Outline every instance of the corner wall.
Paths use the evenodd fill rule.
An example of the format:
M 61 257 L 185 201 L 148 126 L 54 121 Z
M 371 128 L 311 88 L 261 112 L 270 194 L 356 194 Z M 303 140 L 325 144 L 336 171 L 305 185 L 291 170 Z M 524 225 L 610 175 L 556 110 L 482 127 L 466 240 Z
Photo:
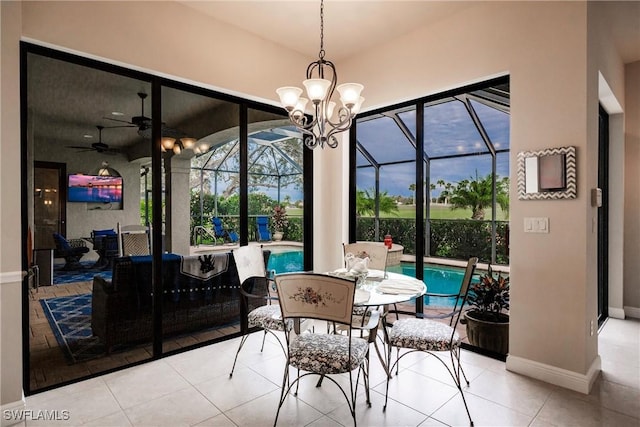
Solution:
M 598 371 L 597 336 L 590 334 L 590 322 L 595 319 L 595 274 L 596 244 L 592 226 L 594 211 L 590 204 L 589 191 L 597 180 L 596 158 L 597 126 L 591 124 L 593 108 L 588 105 L 594 102 L 597 113 L 597 77 L 589 77 L 587 35 L 587 3 L 581 2 L 482 2 L 448 20 L 419 30 L 362 54 L 339 66 L 346 81 L 359 78 L 367 93 L 366 107 L 384 105 L 438 92 L 505 74 L 510 75 L 511 99 L 511 176 L 515 177 L 517 152 L 574 145 L 577 149 L 578 195 L 576 199 L 551 201 L 518 201 L 516 179 L 511 180 L 510 200 L 511 246 L 510 276 L 512 285 L 509 369 L 587 393 Z M 550 234 L 524 233 L 523 222 L 526 217 L 548 217 L 550 224 Z M 386 67 L 379 73 L 364 73 L 360 70 L 380 70 L 380 64 L 395 64 L 392 72 Z
M 624 292 L 623 303 L 625 315 L 631 317 L 640 318 L 640 263 L 638 263 L 638 254 L 640 254 L 640 137 L 640 88 L 640 60 L 631 64 L 627 64 L 625 68 L 625 78 L 626 108 L 624 132 L 625 136 L 625 190 L 624 197 L 625 201 L 624 220 L 625 235 L 624 244 Z

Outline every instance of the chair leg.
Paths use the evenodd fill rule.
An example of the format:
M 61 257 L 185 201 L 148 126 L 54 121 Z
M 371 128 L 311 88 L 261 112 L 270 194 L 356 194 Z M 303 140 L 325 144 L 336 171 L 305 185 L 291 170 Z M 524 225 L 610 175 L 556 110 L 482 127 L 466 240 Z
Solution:
M 263 352 L 265 342 L 267 333 L 267 331 L 265 328 L 263 335 L 263 337 L 261 349 L 260 351 Z
M 280 410 L 285 401 L 286 395 L 289 389 L 289 363 L 287 362 L 285 366 L 283 377 L 280 399 L 276 415 L 273 426 L 276 427 L 278 419 Z
M 234 371 L 238 356 L 242 348 L 248 337 L 248 334 L 245 334 L 241 339 L 240 343 L 235 356 L 234 361 L 231 372 L 230 371 L 229 378 L 233 377 L 232 376 Z

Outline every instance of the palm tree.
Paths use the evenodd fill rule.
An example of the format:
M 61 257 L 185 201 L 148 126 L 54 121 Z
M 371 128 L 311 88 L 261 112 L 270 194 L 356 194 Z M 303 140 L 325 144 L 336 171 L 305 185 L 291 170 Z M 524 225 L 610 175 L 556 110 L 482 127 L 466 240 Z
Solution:
M 470 208 L 472 212 L 472 219 L 480 220 L 484 220 L 485 212 L 485 208 L 492 206 L 493 198 L 493 183 L 492 174 L 489 174 L 485 177 L 479 177 L 476 170 L 476 178 L 474 179 L 460 181 L 453 191 L 451 197 L 452 209 L 460 208 L 463 209 Z M 496 200 L 504 212 L 508 212 L 509 203 L 508 194 L 509 181 L 508 176 L 498 180 L 496 175 Z
M 375 190 L 356 190 L 356 212 L 357 216 L 370 215 L 375 215 L 375 197 L 371 195 Z M 385 191 L 379 193 L 379 208 L 381 213 L 393 213 L 399 210 L 396 202 L 394 198 L 388 195 L 389 194 Z

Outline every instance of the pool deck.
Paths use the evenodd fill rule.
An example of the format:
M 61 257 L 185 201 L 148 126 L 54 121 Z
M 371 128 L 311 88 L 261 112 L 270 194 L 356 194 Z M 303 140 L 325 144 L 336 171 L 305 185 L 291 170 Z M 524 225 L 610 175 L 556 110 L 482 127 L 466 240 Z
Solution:
M 203 244 L 190 247 L 190 255 L 196 255 L 221 251 L 229 251 L 239 247 L 238 243 L 230 243 L 226 244 L 210 245 Z M 287 250 L 301 250 L 304 245 L 300 242 L 282 240 L 284 241 L 254 242 L 256 241 L 249 242 L 249 245 L 262 245 L 266 248 Z M 398 261 L 391 262 L 387 265 L 395 265 L 401 262 L 415 263 L 416 256 L 412 255 L 402 254 L 404 248 L 400 245 L 394 243 L 392 248 L 393 258 Z M 424 257 L 424 263 L 465 268 L 467 262 L 463 260 L 456 260 L 432 257 Z M 510 269 L 508 265 L 491 265 L 492 269 L 496 272 L 510 273 Z M 487 270 L 489 265 L 485 263 L 478 263 L 477 270 Z
M 196 246 L 190 246 L 190 255 L 199 255 L 205 253 L 225 252 L 239 248 L 239 243 L 225 243 L 227 244 L 209 245 L 203 244 Z M 303 246 L 302 242 L 288 241 L 281 240 L 283 241 L 255 242 L 256 241 L 249 242 L 249 245 L 261 245 L 265 248 L 272 249 L 279 249 L 302 250 Z

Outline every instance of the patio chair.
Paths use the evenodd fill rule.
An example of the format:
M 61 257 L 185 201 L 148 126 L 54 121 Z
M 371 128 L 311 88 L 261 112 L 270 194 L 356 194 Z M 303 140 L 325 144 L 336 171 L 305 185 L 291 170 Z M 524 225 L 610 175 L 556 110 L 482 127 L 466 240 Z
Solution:
M 62 269 L 65 270 L 76 270 L 82 268 L 80 261 L 83 255 L 90 251 L 83 239 L 76 239 L 68 240 L 59 233 L 53 233 L 53 237 L 56 247 L 54 253 L 54 258 L 65 258 L 65 264 Z
M 280 411 L 292 387 L 296 384 L 296 396 L 300 380 L 308 375 L 317 375 L 321 378 L 327 378 L 337 386 L 347 401 L 355 426 L 356 422 L 355 410 L 360 376 L 362 374 L 367 404 L 370 406 L 369 384 L 369 343 L 367 339 L 357 337 L 350 326 L 356 286 L 355 281 L 339 277 L 310 273 L 290 273 L 276 275 L 275 282 L 279 297 L 283 321 L 293 321 L 293 331 L 285 336 L 288 349 L 280 399 L 274 425 L 276 425 Z M 313 319 L 346 326 L 346 334 L 322 333 L 320 327 L 302 334 L 300 325 L 303 319 Z M 349 395 L 332 376 L 349 373 Z M 375 330 L 379 319 L 373 315 L 369 323 L 360 329 Z M 297 378 L 289 383 L 290 367 L 297 368 Z M 300 371 L 305 371 L 301 376 Z
M 468 387 L 469 383 L 460 364 L 460 351 L 461 339 L 456 329 L 465 304 L 467 300 L 471 280 L 478 261 L 478 257 L 473 257 L 468 260 L 460 291 L 461 299 L 459 307 L 450 313 L 454 320 L 451 326 L 438 321 L 422 318 L 406 318 L 395 321 L 388 333 L 389 344 L 387 356 L 387 365 L 391 374 L 396 367 L 396 376 L 399 372 L 398 363 L 405 356 L 417 352 L 423 352 L 433 356 L 445 367 L 453 380 L 461 395 L 471 426 L 473 422 L 465 399 L 461 384 L 461 373 Z M 436 353 L 448 352 L 451 360 L 451 368 L 447 362 Z M 390 378 L 389 374 L 386 385 L 384 411 L 387 405 Z M 396 348 L 396 361 L 391 365 L 392 347 Z M 407 349 L 404 353 L 400 354 L 400 349 Z
M 214 229 L 214 233 L 216 238 L 221 238 L 225 241 L 229 241 L 231 243 L 235 243 L 239 240 L 239 236 L 236 232 L 232 230 L 228 230 L 223 226 L 222 221 L 219 217 L 213 217 L 212 222 Z
M 140 256 L 151 255 L 151 249 L 152 245 L 151 240 L 151 228 L 137 224 L 121 226 L 121 224 L 117 223 L 118 246 L 119 252 L 119 256 Z
M 232 251 L 237 270 L 240 283 L 240 291 L 242 295 L 242 313 L 248 313 L 246 321 L 241 318 L 241 322 L 247 322 L 241 328 L 243 335 L 236 353 L 229 377 L 232 377 L 239 354 L 250 334 L 252 328 L 261 328 L 264 332 L 262 343 L 261 352 L 263 351 L 266 337 L 268 332 L 275 337 L 286 355 L 286 349 L 274 331 L 285 331 L 279 304 L 272 302 L 278 298 L 271 297 L 269 289 L 271 282 L 266 271 L 266 267 L 271 251 L 263 251 L 262 246 L 252 245 L 241 247 Z
M 257 241 L 272 241 L 272 236 L 269 230 L 269 221 L 267 216 L 258 216 L 256 219 L 256 229 L 257 227 L 256 233 Z
M 343 243 L 343 260 L 349 252 L 350 253 L 359 258 L 369 257 L 369 261 L 368 268 L 383 271 L 386 277 L 387 260 L 388 256 L 388 247 L 381 242 L 356 242 L 354 243 Z M 354 315 L 363 316 L 363 321 L 368 312 L 368 307 L 364 306 L 356 306 L 354 309 Z M 397 311 L 395 304 L 394 305 L 394 311 Z M 346 266 L 346 259 L 345 261 L 345 268 Z

